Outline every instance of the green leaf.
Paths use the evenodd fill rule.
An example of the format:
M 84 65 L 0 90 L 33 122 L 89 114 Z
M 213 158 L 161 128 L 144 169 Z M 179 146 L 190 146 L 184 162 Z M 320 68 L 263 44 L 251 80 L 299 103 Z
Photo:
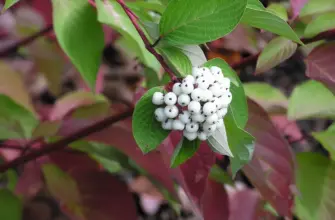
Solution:
M 48 137 L 55 135 L 56 135 L 61 125 L 61 122 L 59 121 L 41 121 L 35 128 L 32 135 L 33 138 Z
M 299 38 L 286 21 L 271 12 L 266 10 L 261 3 L 257 0 L 248 0 L 248 4 L 247 6 L 244 14 L 241 21 L 244 24 L 246 24 L 256 28 L 263 29 L 287 38 L 292 40 L 300 44 L 303 44 Z
M 0 189 L 0 219 L 7 220 L 21 220 L 22 218 L 22 214 L 23 210 L 22 203 L 18 197 L 16 196 L 10 191 L 6 189 Z
M 180 48 L 171 46 L 169 47 L 163 47 L 158 50 L 162 53 L 162 55 L 168 62 L 173 68 L 174 69 L 177 76 L 182 77 L 192 73 L 192 65 L 188 57 L 182 52 Z
M 282 5 L 284 4 L 276 3 L 271 3 L 267 8 L 267 10 L 275 14 L 279 17 L 285 21 L 289 20 L 288 19 L 288 16 L 286 8 Z
M 232 82 L 230 90 L 233 95 L 232 103 L 230 105 L 231 108 L 238 126 L 241 128 L 244 128 L 247 122 L 248 118 L 248 110 L 247 106 L 245 93 L 243 87 L 243 86 L 239 78 L 235 72 L 224 60 L 217 58 L 214 59 L 210 60 L 203 65 L 207 67 L 216 66 L 217 66 L 221 68 L 225 77 L 228 77 L 231 81 Z
M 315 19 L 310 22 L 306 27 L 305 31 L 304 32 L 305 37 L 313 37 L 322 32 L 326 31 L 330 29 L 335 28 L 335 14 L 334 12 L 330 12 L 332 13 L 323 14 L 319 16 Z
M 171 0 L 162 16 L 160 23 L 160 34 L 162 39 L 170 44 L 180 45 L 199 44 L 215 40 L 231 32 L 239 22 L 242 16 L 246 6 L 246 0 L 209 0 L 205 1 L 201 0 Z
M 94 88 L 98 70 L 101 62 L 102 51 L 104 47 L 104 34 L 101 25 L 97 22 L 95 9 L 86 1 L 78 0 L 65 1 L 63 0 L 52 0 L 53 8 L 53 14 L 54 28 L 59 44 L 79 71 L 91 88 Z
M 233 176 L 235 176 L 238 170 L 240 169 L 252 159 L 252 157 L 254 149 L 254 138 L 247 132 L 238 127 L 238 126 L 235 120 L 230 107 L 227 115 L 225 116 L 224 121 L 226 128 L 227 136 L 230 150 L 231 150 L 234 156 L 230 158 L 231 164 L 231 168 Z
M 327 89 L 324 85 L 319 82 L 313 80 L 309 80 L 299 85 L 294 89 L 290 98 L 289 97 L 288 115 L 289 119 L 297 120 L 313 118 L 335 118 L 335 97 L 330 90 Z
M 226 155 L 230 157 L 234 157 L 229 147 L 226 130 L 225 126 L 220 127 L 222 128 L 217 129 L 213 135 L 209 137 L 207 141 L 209 146 L 210 146 L 213 151 L 218 153 L 222 155 Z
M 168 136 L 169 132 L 163 129 L 160 123 L 156 120 L 154 116 L 154 112 L 157 107 L 152 102 L 152 97 L 155 92 L 163 92 L 163 89 L 159 87 L 156 87 L 151 89 L 141 97 L 141 99 L 137 103 L 133 115 L 132 127 L 135 140 L 138 145 L 143 152 L 143 153 L 147 153 L 157 148 L 162 141 Z
M 325 149 L 329 152 L 332 159 L 333 160 L 335 161 L 335 126 L 333 125 L 325 131 L 317 132 L 313 132 L 312 135 L 316 140 L 320 142 Z
M 245 83 L 243 84 L 246 95 L 263 107 L 267 112 L 276 113 L 285 113 L 288 105 L 288 100 L 284 94 L 278 89 L 270 85 L 270 84 L 258 82 L 252 82 L 250 83 Z
M 335 176 L 335 164 L 325 157 L 315 153 L 300 153 L 297 157 L 298 169 L 296 178 L 297 187 L 301 195 L 295 197 L 295 205 L 296 213 L 299 219 L 310 220 L 331 220 L 335 214 L 335 196 L 334 192 L 335 188 L 334 180 Z
M 277 37 L 273 39 L 265 46 L 265 47 L 261 53 L 257 61 L 256 70 L 256 74 L 262 73 L 267 71 L 281 63 L 291 57 L 295 52 L 297 48 L 297 44 L 286 38 L 282 37 Z
M 202 66 L 207 60 L 205 55 L 202 49 L 197 45 L 185 45 L 180 47 L 179 47 L 182 52 L 188 57 L 191 62 L 192 66 Z
M 227 184 L 233 186 L 234 184 L 234 182 L 228 173 L 226 172 L 217 165 L 215 165 L 211 168 L 210 172 L 209 177 L 214 180 L 218 182 L 223 184 Z
M 175 168 L 182 164 L 192 157 L 196 152 L 198 149 L 200 145 L 200 141 L 197 139 L 193 141 L 190 141 L 183 137 L 178 144 L 172 156 L 171 161 L 171 167 L 174 168 Z
M 152 88 L 160 85 L 160 80 L 158 76 L 157 72 L 156 72 L 150 68 L 145 68 L 144 72 L 146 80 L 146 88 L 150 89 Z
M 157 12 L 161 14 L 163 14 L 164 10 L 165 10 L 165 6 L 158 2 L 153 2 L 141 1 L 137 1 L 135 2 L 129 2 L 128 1 L 127 6 L 131 8 L 134 7 L 138 8 L 140 10 L 149 11 L 153 11 Z
M 5 4 L 2 10 L 2 13 L 6 10 L 13 6 L 15 4 L 19 2 L 19 0 L 5 0 Z
M 324 13 L 331 12 L 335 10 L 335 0 L 309 0 L 304 6 L 301 11 L 299 16 L 302 18 L 303 17 L 307 17 Z

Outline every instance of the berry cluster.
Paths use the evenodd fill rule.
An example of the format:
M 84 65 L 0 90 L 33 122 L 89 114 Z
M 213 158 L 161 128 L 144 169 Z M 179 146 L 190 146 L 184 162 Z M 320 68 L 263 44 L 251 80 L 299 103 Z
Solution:
M 223 75 L 222 70 L 218 67 L 214 66 L 210 68 L 204 67 L 194 67 L 191 75 L 186 76 L 181 83 L 175 83 L 172 88 L 172 91 L 164 95 L 162 92 L 155 92 L 152 99 L 153 104 L 161 106 L 155 110 L 155 116 L 158 121 L 162 123 L 162 128 L 168 130 L 178 130 L 183 131 L 183 135 L 189 140 L 194 140 L 197 138 L 201 140 L 205 140 L 214 133 L 217 128 L 223 126 L 223 117 L 227 114 L 227 109 L 232 100 L 232 95 L 230 91 L 230 80 Z

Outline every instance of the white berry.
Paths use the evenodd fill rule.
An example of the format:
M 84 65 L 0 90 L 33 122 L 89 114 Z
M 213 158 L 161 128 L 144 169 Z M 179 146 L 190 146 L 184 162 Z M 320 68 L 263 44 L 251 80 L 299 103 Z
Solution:
M 203 96 L 203 97 L 202 101 L 206 102 L 211 101 L 213 97 L 213 93 L 209 90 L 202 90 L 204 91 Z
M 171 119 L 170 119 L 166 120 L 166 121 L 162 123 L 162 128 L 165 130 L 171 130 L 172 128 L 173 120 Z
M 200 113 L 201 108 L 201 104 L 197 101 L 191 101 L 188 106 L 188 110 L 191 114 L 195 114 Z
M 220 68 L 216 66 L 212 66 L 211 68 L 210 66 L 210 70 L 213 75 L 213 76 L 218 75 L 222 75 L 222 71 L 221 68 Z
M 204 104 L 203 109 L 203 113 L 208 116 L 214 114 L 216 112 L 216 108 L 215 104 L 211 102 L 208 102 Z
M 179 112 L 177 107 L 173 105 L 174 106 L 166 106 L 164 109 L 164 111 L 165 115 L 169 118 L 175 118 L 178 114 Z
M 208 137 L 207 132 L 206 134 L 203 130 L 202 132 L 198 132 L 198 134 L 197 135 L 199 140 L 203 141 L 207 140 Z
M 204 115 L 200 114 L 195 114 L 191 116 L 192 120 L 192 121 L 201 123 L 205 121 L 205 119 L 206 119 Z
M 179 115 L 179 120 L 183 122 L 185 124 L 189 123 L 191 120 L 191 116 L 189 112 L 187 111 L 183 111 L 183 113 Z
M 192 76 L 197 79 L 198 78 L 202 76 L 202 72 L 200 68 L 196 67 L 193 67 L 192 70 Z
M 164 102 L 164 94 L 161 92 L 155 92 L 153 95 L 152 99 L 152 103 L 156 105 L 162 105 Z
M 182 93 L 189 94 L 194 90 L 194 86 L 193 83 L 192 83 L 188 81 L 184 82 L 181 84 L 181 87 Z
M 178 104 L 182 106 L 188 106 L 188 105 L 190 102 L 191 101 L 189 95 L 183 94 L 181 94 L 178 98 Z
M 223 103 L 223 107 L 226 108 L 228 107 L 232 100 L 232 96 L 231 92 L 226 92 L 228 93 L 224 93 L 221 98 L 221 99 Z
M 215 99 L 211 102 L 214 103 L 215 106 L 217 110 L 221 108 L 222 108 L 223 103 L 221 98 L 213 98 Z
M 177 98 L 176 94 L 172 93 L 174 92 L 170 92 L 166 94 L 164 98 L 164 101 L 166 105 L 171 105 L 171 106 L 176 104 L 177 100 Z
M 183 82 L 189 82 L 193 84 L 195 83 L 195 79 L 194 76 L 190 75 L 187 75 L 183 80 Z
M 199 125 L 198 124 L 194 122 L 189 122 L 191 123 L 186 124 L 185 130 L 188 132 L 197 132 L 199 128 Z
M 203 89 L 204 89 L 204 90 L 208 88 L 210 84 L 206 79 L 205 77 L 199 77 L 196 81 L 197 85 L 198 83 L 198 88 Z
M 173 130 L 184 130 L 185 126 L 185 125 L 182 121 L 177 119 L 178 120 L 174 120 L 172 126 Z
M 203 75 L 211 74 L 211 72 L 209 68 L 205 67 L 201 67 L 200 70 L 201 71 Z
M 219 84 L 218 83 L 214 83 L 209 89 L 213 94 L 213 96 L 217 97 L 221 95 L 222 95 L 221 89 Z
M 200 102 L 203 98 L 204 92 L 205 91 L 199 88 L 197 88 L 193 90 L 191 94 L 192 100 Z
M 211 124 L 216 124 L 216 123 L 218 120 L 219 119 L 217 113 L 216 115 L 215 113 L 207 117 L 206 122 L 206 123 Z
M 164 108 L 157 108 L 154 113 L 157 121 L 162 122 L 166 120 L 167 118 L 167 117 L 164 111 Z
M 219 128 L 223 126 L 224 124 L 224 122 L 222 118 L 220 119 L 216 122 L 216 127 Z
M 227 114 L 228 110 L 227 108 L 222 108 L 218 110 L 217 113 L 218 117 L 221 118 L 222 118 Z
M 177 96 L 180 95 L 182 92 L 181 87 L 181 83 L 175 83 L 173 86 L 172 90 L 174 94 L 175 93 Z
M 185 129 L 183 133 L 184 137 L 185 137 L 190 141 L 192 141 L 196 139 L 197 137 L 197 132 L 187 132 Z
M 204 123 L 203 126 L 203 130 L 208 133 L 213 133 L 216 129 L 216 124 L 212 124 Z
M 229 78 L 225 77 L 224 77 L 221 83 L 221 87 L 222 85 L 225 89 L 226 91 L 228 87 L 229 90 L 231 82 Z

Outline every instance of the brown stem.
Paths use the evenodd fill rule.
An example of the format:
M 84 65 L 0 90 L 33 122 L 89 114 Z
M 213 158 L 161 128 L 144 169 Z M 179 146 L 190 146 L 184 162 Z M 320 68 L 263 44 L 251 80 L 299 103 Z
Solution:
M 75 141 L 86 137 L 90 135 L 108 127 L 114 123 L 118 122 L 127 118 L 132 115 L 133 109 L 129 109 L 129 110 L 114 116 L 109 117 L 98 122 L 85 128 L 73 133 L 66 137 L 56 142 L 47 144 L 43 146 L 39 149 L 35 151 L 32 151 L 22 156 L 15 159 L 4 164 L 0 165 L 0 173 L 5 171 L 11 168 L 18 166 L 42 156 L 61 149 L 67 147 L 71 143 Z
M 16 52 L 20 47 L 27 45 L 31 43 L 40 37 L 43 36 L 53 30 L 53 26 L 51 25 L 48 26 L 36 33 L 15 43 L 14 44 L 9 46 L 0 52 L 0 58 L 6 57 L 7 56 L 12 53 Z
M 172 81 L 176 81 L 178 79 L 177 78 L 170 67 L 167 64 L 164 59 L 151 45 L 148 39 L 141 28 L 140 27 L 137 21 L 136 15 L 135 17 L 133 13 L 127 6 L 126 6 L 123 0 L 116 0 L 121 6 L 130 19 L 132 23 L 136 29 L 143 41 L 147 50 L 153 54 L 160 63 L 164 69 L 169 75 Z

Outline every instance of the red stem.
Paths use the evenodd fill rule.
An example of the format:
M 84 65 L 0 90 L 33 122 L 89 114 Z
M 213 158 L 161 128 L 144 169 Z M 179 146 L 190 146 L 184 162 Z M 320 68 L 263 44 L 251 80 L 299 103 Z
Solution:
M 148 39 L 141 28 L 140 27 L 137 21 L 137 19 L 133 12 L 126 6 L 123 0 L 116 0 L 121 6 L 130 19 L 132 23 L 136 29 L 143 41 L 147 50 L 153 54 L 160 63 L 164 69 L 169 75 L 172 81 L 177 81 L 177 77 L 174 74 L 172 70 L 167 64 L 164 59 L 151 45 Z

